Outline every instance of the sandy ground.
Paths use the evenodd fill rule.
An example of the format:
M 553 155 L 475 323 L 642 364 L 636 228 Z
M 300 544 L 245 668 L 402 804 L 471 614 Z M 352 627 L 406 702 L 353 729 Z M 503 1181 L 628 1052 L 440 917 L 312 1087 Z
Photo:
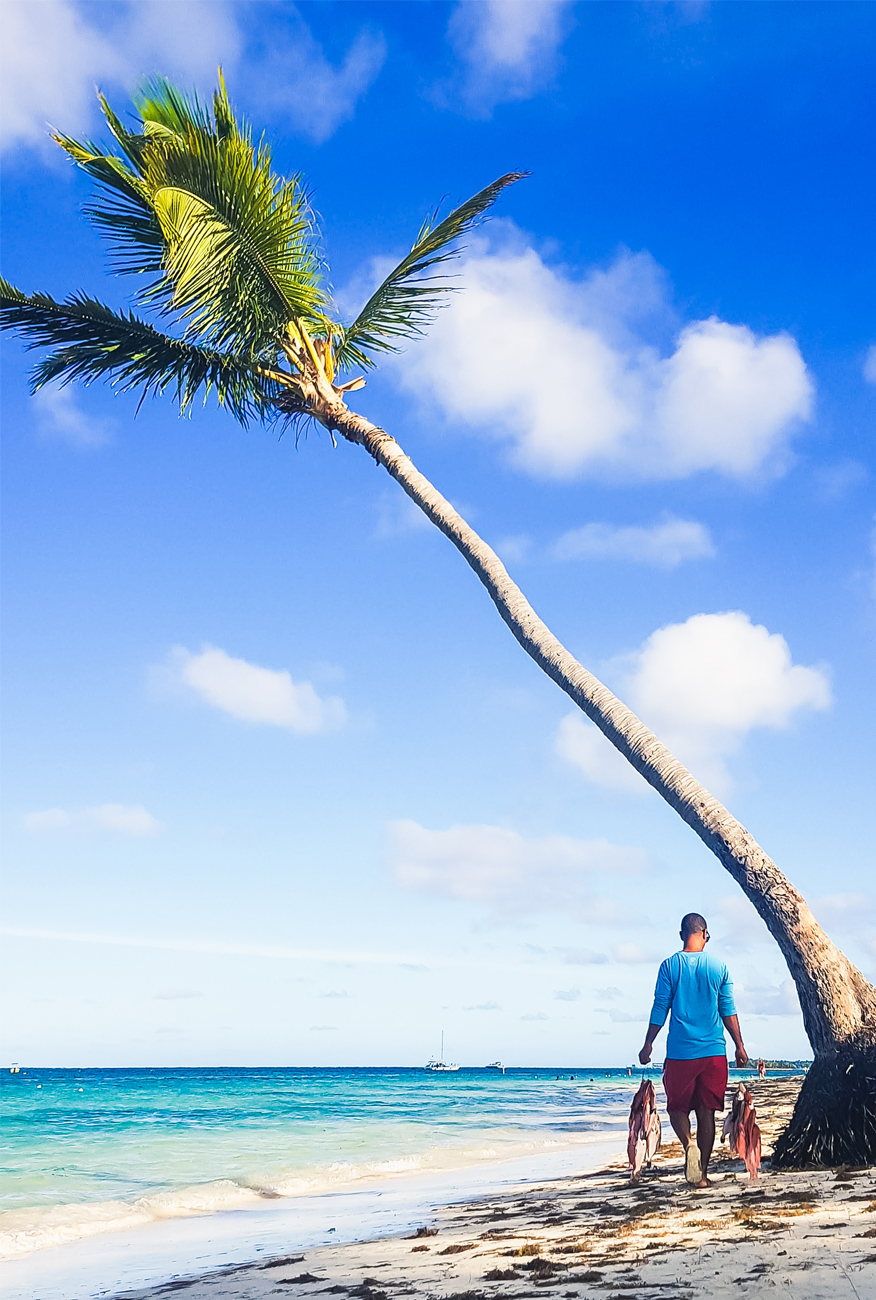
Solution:
M 719 1146 L 709 1173 L 713 1186 L 700 1192 L 685 1185 L 680 1145 L 667 1142 L 637 1187 L 630 1186 L 625 1166 L 619 1164 L 575 1178 L 559 1180 L 481 1200 L 439 1208 L 416 1236 L 321 1248 L 195 1278 L 179 1278 L 158 1287 L 124 1293 L 124 1300 L 152 1300 L 185 1291 L 185 1300 L 259 1300 L 284 1296 L 294 1300 L 333 1295 L 365 1300 L 388 1300 L 411 1295 L 448 1300 L 517 1300 L 551 1291 L 557 1296 L 625 1300 L 792 1296 L 804 1300 L 876 1300 L 876 1169 L 773 1174 L 767 1157 L 758 1182 L 751 1183 L 742 1165 Z M 768 1080 L 752 1085 L 766 1155 L 792 1108 L 800 1080 Z

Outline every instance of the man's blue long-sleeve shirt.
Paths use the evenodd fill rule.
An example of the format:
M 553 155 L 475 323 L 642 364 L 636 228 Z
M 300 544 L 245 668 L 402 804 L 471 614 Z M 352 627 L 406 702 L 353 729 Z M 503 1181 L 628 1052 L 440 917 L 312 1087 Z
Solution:
M 726 1044 L 721 1017 L 736 1014 L 731 981 L 726 965 L 703 951 L 696 953 L 683 951 L 674 954 L 663 962 L 659 969 L 650 1023 L 662 1026 L 671 1007 L 671 1016 L 665 1056 L 670 1059 L 693 1059 L 726 1054 Z

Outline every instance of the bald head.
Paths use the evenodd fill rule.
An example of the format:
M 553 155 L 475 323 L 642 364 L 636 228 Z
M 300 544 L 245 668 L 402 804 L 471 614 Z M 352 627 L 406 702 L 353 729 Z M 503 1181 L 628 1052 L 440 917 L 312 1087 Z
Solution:
M 704 934 L 707 930 L 707 925 L 706 921 L 702 915 L 695 913 L 688 913 L 682 919 L 680 929 L 680 935 L 685 944 L 693 935 Z

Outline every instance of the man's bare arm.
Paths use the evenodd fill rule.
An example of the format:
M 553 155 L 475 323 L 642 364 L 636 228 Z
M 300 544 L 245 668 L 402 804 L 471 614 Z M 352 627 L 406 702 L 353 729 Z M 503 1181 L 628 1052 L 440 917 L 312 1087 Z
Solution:
M 654 1042 L 662 1027 L 663 1026 L 652 1023 L 649 1024 L 644 1044 L 639 1053 L 639 1060 L 642 1065 L 648 1064 L 651 1060 L 652 1048 Z
M 725 1028 L 730 1035 L 735 1045 L 735 1058 L 737 1067 L 741 1068 L 749 1064 L 749 1058 L 744 1045 L 737 1014 L 721 1017 Z

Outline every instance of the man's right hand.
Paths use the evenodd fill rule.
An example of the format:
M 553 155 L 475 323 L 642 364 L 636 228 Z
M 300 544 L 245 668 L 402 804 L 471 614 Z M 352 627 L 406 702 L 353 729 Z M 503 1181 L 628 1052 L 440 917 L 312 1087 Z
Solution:
M 736 1047 L 735 1058 L 737 1068 L 743 1068 L 750 1063 L 750 1059 L 743 1045 Z
M 646 1065 L 650 1062 L 652 1054 L 652 1050 L 650 1045 L 646 1044 L 640 1051 L 638 1055 L 639 1062 L 643 1065 Z

